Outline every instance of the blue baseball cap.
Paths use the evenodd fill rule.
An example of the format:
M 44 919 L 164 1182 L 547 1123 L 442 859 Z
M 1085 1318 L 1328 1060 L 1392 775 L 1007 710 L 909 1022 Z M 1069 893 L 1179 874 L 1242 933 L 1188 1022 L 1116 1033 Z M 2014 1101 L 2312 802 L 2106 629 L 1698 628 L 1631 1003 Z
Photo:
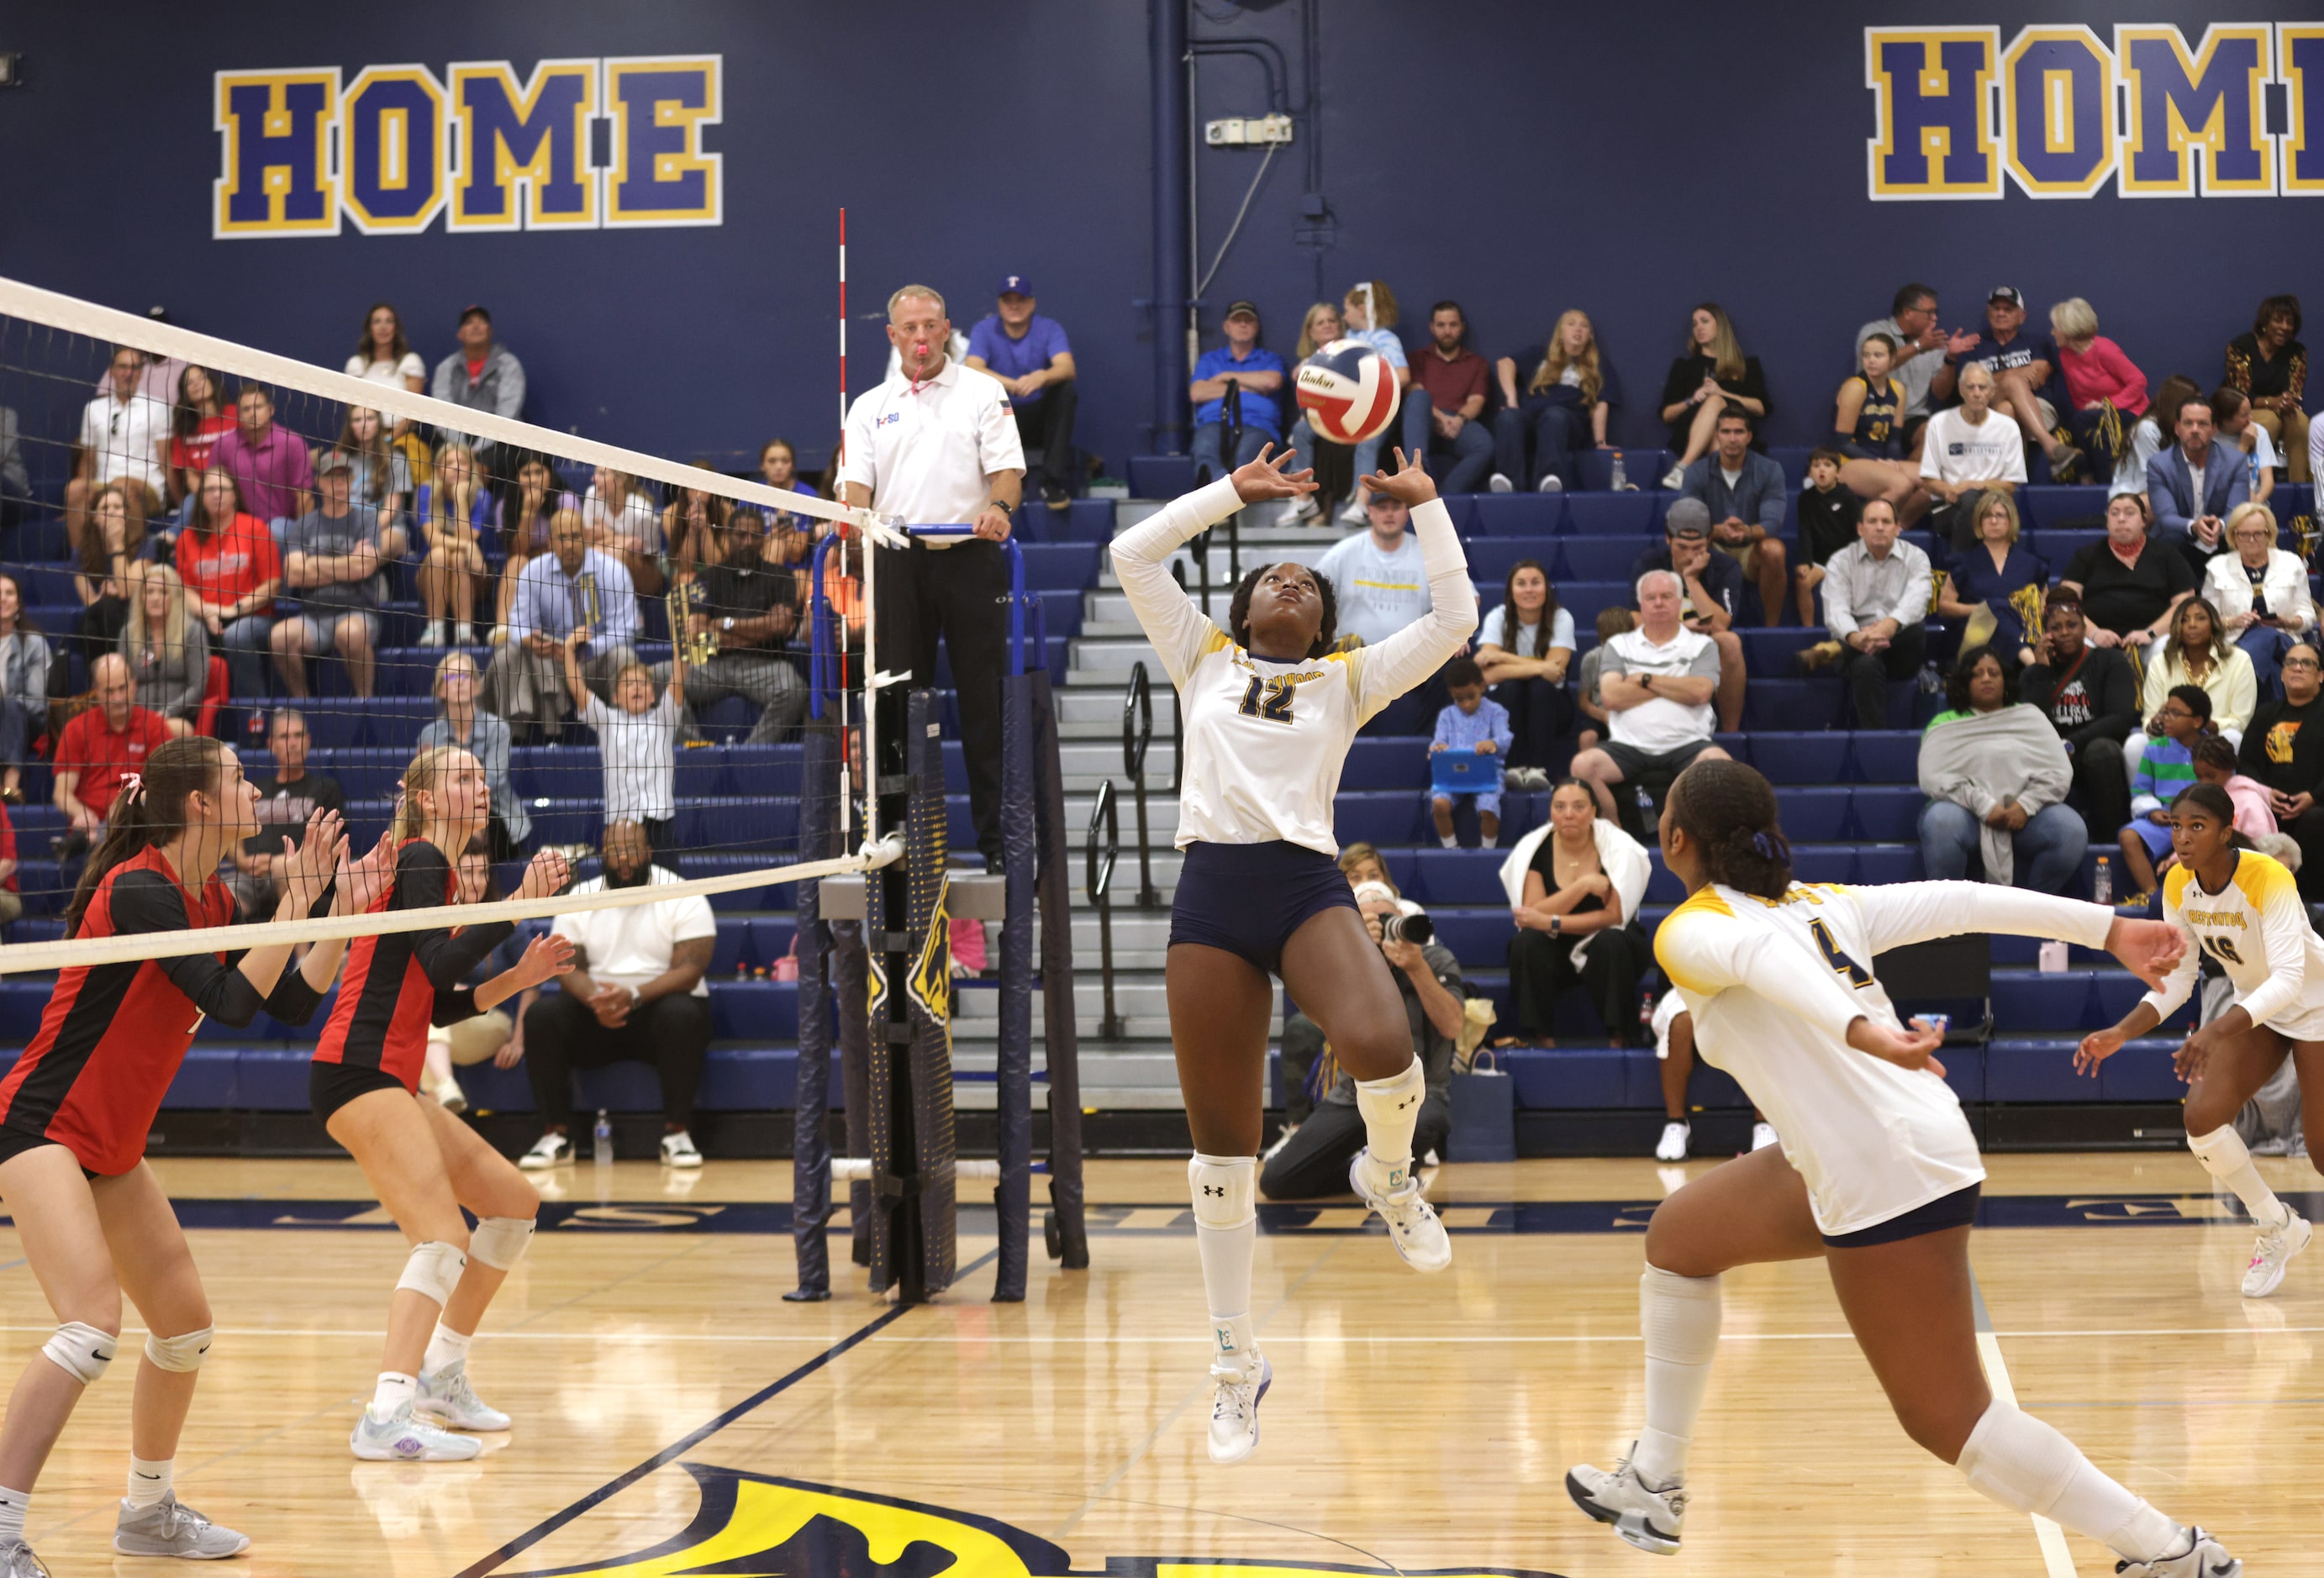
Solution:
M 997 289 L 996 295 L 1017 294 L 1029 297 L 1035 295 L 1034 288 L 1025 277 L 1012 274 L 1004 277 Z

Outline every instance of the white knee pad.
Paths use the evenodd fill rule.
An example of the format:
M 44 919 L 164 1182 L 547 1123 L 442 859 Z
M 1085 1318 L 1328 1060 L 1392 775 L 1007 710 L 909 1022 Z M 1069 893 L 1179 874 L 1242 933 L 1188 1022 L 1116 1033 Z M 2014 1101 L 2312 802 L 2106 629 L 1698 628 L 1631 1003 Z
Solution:
M 203 1363 L 214 1339 L 214 1328 L 206 1326 L 177 1336 L 165 1338 L 150 1333 L 143 1349 L 145 1357 L 161 1371 L 182 1373 L 198 1371 Z
M 504 1271 L 513 1267 L 524 1254 L 533 1236 L 536 1225 L 534 1217 L 484 1217 L 470 1234 L 469 1256 L 481 1263 Z
M 2248 1164 L 2250 1157 L 2246 1145 L 2230 1124 L 2201 1135 L 2189 1134 L 2187 1142 L 2190 1151 L 2213 1177 L 2225 1178 Z
M 447 1303 L 465 1268 L 467 1258 L 458 1248 L 446 1241 L 429 1241 L 413 1247 L 396 1285 L 398 1289 L 416 1291 L 441 1306 Z
M 78 1321 L 63 1323 L 42 1348 L 43 1354 L 86 1386 L 101 1379 L 117 1352 L 118 1336 Z
M 1196 1222 L 1203 1227 L 1223 1230 L 1237 1229 L 1255 1220 L 1257 1163 L 1255 1157 L 1222 1158 L 1195 1153 L 1189 1161 L 1188 1175 Z
M 2021 1513 L 2048 1516 L 2085 1461 L 2078 1448 L 2052 1427 L 1997 1399 L 1980 1419 L 1962 1450 L 1957 1465 L 1974 1490 L 1997 1502 Z
M 1651 1359 L 1688 1365 L 1709 1365 L 1714 1358 L 1720 1333 L 1723 1311 L 1720 1277 L 1686 1278 L 1648 1264 L 1640 1279 L 1641 1327 L 1646 1354 Z

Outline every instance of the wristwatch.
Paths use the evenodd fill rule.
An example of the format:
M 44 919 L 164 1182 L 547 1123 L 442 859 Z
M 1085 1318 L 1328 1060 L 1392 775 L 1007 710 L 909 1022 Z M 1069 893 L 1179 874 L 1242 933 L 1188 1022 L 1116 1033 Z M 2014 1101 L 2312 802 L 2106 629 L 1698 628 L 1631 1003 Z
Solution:
M 727 616 L 721 619 L 721 628 L 723 632 L 732 633 L 735 625 L 735 619 L 731 616 Z
M 1562 916 L 1553 915 L 1551 919 L 1550 931 L 1553 936 L 1560 935 L 1562 929 Z

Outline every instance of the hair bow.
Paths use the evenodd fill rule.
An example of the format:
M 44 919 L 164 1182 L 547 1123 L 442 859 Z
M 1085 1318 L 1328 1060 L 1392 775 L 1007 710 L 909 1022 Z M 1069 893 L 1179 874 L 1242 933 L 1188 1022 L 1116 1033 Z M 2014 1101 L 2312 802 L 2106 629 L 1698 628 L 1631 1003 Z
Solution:
M 144 787 L 141 773 L 130 772 L 122 777 L 116 798 L 124 805 L 134 803 L 142 798 Z
M 1752 844 L 1755 850 L 1762 858 L 1773 862 L 1779 862 L 1788 859 L 1788 845 L 1781 834 L 1763 830 L 1753 833 Z

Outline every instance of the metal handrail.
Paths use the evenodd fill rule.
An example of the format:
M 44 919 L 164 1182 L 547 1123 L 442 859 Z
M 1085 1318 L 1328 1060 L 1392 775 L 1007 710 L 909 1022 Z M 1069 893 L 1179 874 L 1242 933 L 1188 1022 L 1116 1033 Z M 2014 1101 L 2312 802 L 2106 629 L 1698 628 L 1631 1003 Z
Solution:
M 1102 1014 L 1100 1033 L 1104 1039 L 1120 1039 L 1125 1032 L 1115 1007 L 1114 967 L 1111 941 L 1110 888 L 1119 852 L 1119 819 L 1113 784 L 1110 778 L 1100 784 L 1085 842 L 1085 892 L 1099 915 L 1102 999 Z M 1099 837 L 1102 825 L 1104 836 L 1102 845 Z
M 1151 688 L 1144 663 L 1140 661 L 1133 664 L 1124 699 L 1122 724 L 1124 764 L 1134 798 L 1140 884 L 1137 903 L 1140 909 L 1158 909 L 1161 901 L 1152 881 L 1145 762 L 1153 729 Z

